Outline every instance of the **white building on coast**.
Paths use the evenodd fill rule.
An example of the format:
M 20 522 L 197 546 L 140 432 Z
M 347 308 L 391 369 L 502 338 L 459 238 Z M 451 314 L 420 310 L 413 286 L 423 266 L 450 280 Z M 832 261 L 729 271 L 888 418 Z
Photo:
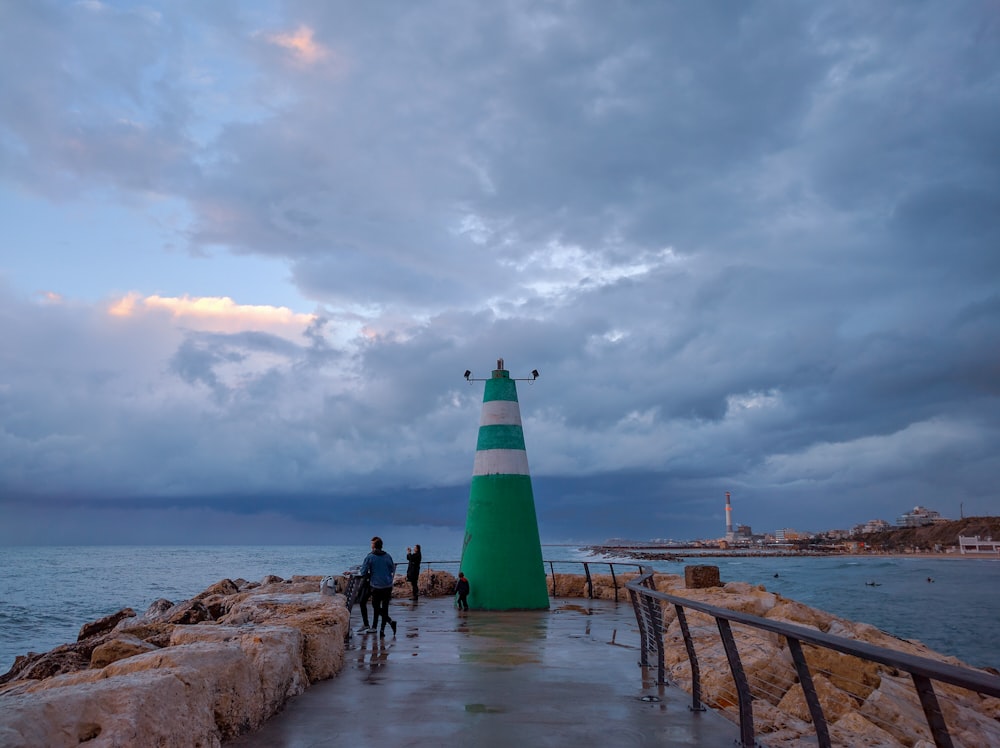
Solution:
M 904 513 L 897 518 L 896 523 L 897 527 L 917 527 L 949 521 L 942 517 L 939 512 L 920 506 L 915 506 L 912 511 Z
M 989 555 L 1000 556 L 1000 540 L 993 540 L 990 536 L 983 539 L 978 536 L 971 537 L 959 536 L 959 542 L 960 554 L 965 555 Z

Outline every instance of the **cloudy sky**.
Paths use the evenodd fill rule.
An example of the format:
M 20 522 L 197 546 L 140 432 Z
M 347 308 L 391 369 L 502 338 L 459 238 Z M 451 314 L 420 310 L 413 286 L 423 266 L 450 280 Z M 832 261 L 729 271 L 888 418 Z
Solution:
M 924 505 L 951 517 L 1000 513 L 1000 10 L 991 0 L 890 3 L 329 2 L 325 0 L 232 2 L 4 0 L 0 2 L 0 532 L 0 543 L 355 543 L 373 533 L 452 539 L 464 526 L 483 389 L 461 375 L 487 376 L 502 356 L 513 377 L 542 373 L 518 392 L 542 538 L 546 542 L 716 537 L 724 532 L 724 492 L 732 492 L 735 520 L 757 530 L 846 528 Z

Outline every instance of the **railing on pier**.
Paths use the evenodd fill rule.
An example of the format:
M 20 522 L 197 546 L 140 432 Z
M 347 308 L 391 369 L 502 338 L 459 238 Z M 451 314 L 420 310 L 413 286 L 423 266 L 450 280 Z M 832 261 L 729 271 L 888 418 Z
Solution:
M 563 573 L 579 573 L 575 570 L 582 566 L 586 585 L 586 597 L 594 599 L 594 584 L 591 568 L 600 569 L 607 567 L 612 580 L 615 602 L 619 602 L 619 592 L 625 589 L 625 582 L 620 580 L 616 567 L 625 567 L 634 575 L 640 573 L 643 568 L 643 564 L 632 562 L 619 562 L 572 560 L 544 560 L 542 564 L 548 568 L 549 592 L 553 597 L 558 597 L 557 573 L 556 566 L 563 570 L 569 567 L 573 570 Z M 351 610 L 356 601 L 361 581 L 357 574 L 358 566 L 343 572 L 347 588 L 341 591 L 346 594 L 348 611 Z M 435 567 L 447 570 L 453 569 L 456 576 L 462 562 L 449 560 L 437 561 L 423 561 L 421 571 L 433 571 Z M 397 564 L 396 576 L 400 576 L 404 568 L 402 564 Z
M 652 569 L 644 567 L 641 575 L 626 584 L 637 619 L 641 642 L 641 666 L 651 667 L 650 654 L 656 657 L 657 681 L 666 685 L 664 612 L 670 605 L 674 608 L 690 667 L 692 679 L 692 710 L 703 710 L 700 673 L 697 653 L 685 611 L 694 611 L 711 617 L 716 623 L 734 684 L 741 746 L 751 748 L 756 745 L 753 718 L 753 700 L 765 697 L 767 685 L 762 682 L 751 684 L 743 667 L 732 624 L 783 637 L 787 643 L 815 731 L 818 747 L 826 748 L 832 745 L 826 718 L 814 682 L 814 675 L 823 671 L 808 664 L 803 645 L 836 652 L 886 666 L 909 675 L 934 742 L 938 748 L 951 748 L 954 744 L 934 683 L 945 684 L 987 696 L 1000 697 L 1000 677 L 983 672 L 823 633 L 817 630 L 751 615 L 664 593 L 655 590 Z
M 577 569 L 582 566 L 585 579 L 587 593 L 586 597 L 593 599 L 594 595 L 592 568 L 599 569 L 607 566 L 612 580 L 615 602 L 619 602 L 619 591 L 626 588 L 623 580 L 620 584 L 616 567 L 626 567 L 635 575 L 643 569 L 643 564 L 632 562 L 619 562 L 572 560 L 543 560 L 543 566 L 547 567 L 549 580 L 549 593 L 554 597 L 558 597 L 557 575 L 556 566 L 563 570 L 569 567 L 573 570 L 564 573 L 578 573 Z M 445 567 L 449 569 L 454 568 L 456 576 L 460 566 L 460 561 L 423 561 L 421 571 L 431 571 L 435 566 L 439 568 Z

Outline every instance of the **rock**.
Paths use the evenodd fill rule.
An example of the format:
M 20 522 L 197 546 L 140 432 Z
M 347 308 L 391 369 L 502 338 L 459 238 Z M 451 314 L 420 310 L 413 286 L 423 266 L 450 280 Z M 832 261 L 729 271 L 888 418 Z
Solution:
M 159 649 L 160 647 L 133 636 L 121 635 L 95 647 L 91 655 L 90 668 L 102 668 L 116 661 Z
M 103 670 L 88 670 L 89 679 L 76 678 L 83 673 L 53 678 L 35 684 L 25 692 L 13 695 L 1 694 L 0 735 L 6 748 L 67 747 L 93 741 L 94 746 L 161 746 L 168 748 L 187 746 L 221 746 L 221 730 L 217 727 L 210 696 L 212 671 L 163 667 L 106 678 Z M 153 654 L 122 661 L 131 663 Z M 210 658 L 211 665 L 218 667 L 217 658 Z
M 201 602 L 205 607 L 209 616 L 209 620 L 217 620 L 228 612 L 230 602 L 232 598 L 229 596 L 217 594 L 207 597 L 201 598 Z
M 851 711 L 831 724 L 829 729 L 831 740 L 834 744 L 854 747 L 891 748 L 902 745 L 893 736 L 856 712 Z
M 449 572 L 441 571 L 425 571 L 420 574 L 418 585 L 421 594 L 427 596 L 450 596 L 455 594 L 454 590 L 456 581 L 456 577 Z
M 827 722 L 831 723 L 858 707 L 859 703 L 845 692 L 833 685 L 827 677 L 820 673 L 813 673 L 812 678 L 813 684 Z M 781 700 L 777 705 L 778 710 L 783 713 L 788 714 L 804 722 L 812 720 L 802 687 L 797 685 L 788 689 Z
M 233 604 L 229 613 L 219 622 L 229 625 L 277 623 L 298 629 L 303 637 L 303 660 L 310 682 L 330 677 L 341 669 L 343 662 L 343 641 L 349 630 L 349 620 L 343 597 L 322 595 L 318 591 L 311 593 L 260 594 L 247 597 Z
M 173 605 L 167 600 L 160 599 L 151 604 L 143 615 L 135 618 L 123 619 L 115 626 L 115 631 L 130 631 L 136 628 L 153 623 L 166 623 L 182 625 L 188 625 L 214 619 L 206 606 L 200 599 L 187 600 Z
M 421 596 L 428 597 L 449 596 L 454 594 L 454 588 L 456 577 L 451 573 L 444 571 L 423 569 L 418 578 L 418 591 Z M 394 580 L 393 596 L 407 598 L 411 596 L 412 590 L 408 582 L 402 576 Z
M 40 680 L 89 668 L 92 653 L 95 648 L 111 638 L 114 634 L 109 632 L 88 638 L 82 641 L 61 645 L 43 654 L 32 653 L 27 656 L 16 658 L 14 666 L 8 673 L 0 678 L 0 684 L 28 680 Z
M 85 624 L 80 629 L 77 640 L 81 641 L 96 635 L 109 632 L 124 618 L 133 617 L 136 615 L 133 609 L 129 608 L 125 608 L 115 613 L 93 622 Z
M 889 733 L 898 740 L 911 740 L 919 738 L 933 742 L 933 738 L 928 727 L 911 678 L 895 677 L 883 672 L 878 688 L 870 694 L 858 710 L 859 714 Z M 946 714 L 946 719 L 954 726 L 953 715 Z M 979 745 L 992 744 L 976 742 Z
M 766 616 L 770 619 L 783 621 L 804 626 L 828 633 L 835 617 L 818 609 L 810 607 L 798 602 L 781 598 L 778 598 L 775 604 Z
M 18 662 L 22 658 L 17 658 L 15 665 L 0 681 L 4 683 L 25 680 L 41 680 L 65 673 L 70 673 L 89 668 L 91 650 L 88 648 L 84 651 L 78 648 L 74 648 L 69 645 L 65 645 L 43 654 L 29 655 L 19 667 Z
M 174 606 L 174 603 L 163 598 L 159 598 L 150 604 L 140 618 L 151 621 L 159 619 L 164 613 Z
M 179 603 L 169 610 L 164 615 L 164 621 L 168 623 L 173 623 L 183 625 L 188 625 L 213 620 L 206 606 L 199 600 L 190 600 Z
M 237 594 L 239 592 L 239 588 L 233 580 L 223 579 L 209 587 L 205 590 L 194 597 L 193 600 L 201 600 L 213 596 L 225 596 Z
M 703 565 L 696 565 L 694 566 L 685 566 L 684 570 L 685 584 L 688 589 L 697 589 L 721 586 L 719 572 L 719 568 L 715 566 Z
M 260 711 L 266 714 L 272 714 L 280 710 L 287 700 L 302 692 L 308 687 L 310 680 L 303 663 L 303 653 L 304 639 L 301 631 L 289 626 L 258 626 L 251 629 L 221 625 L 217 626 L 202 626 L 179 629 L 172 645 L 177 646 L 196 643 L 223 644 L 238 647 L 252 664 L 255 675 L 254 689 L 258 689 L 254 698 L 260 700 Z
M 323 578 L 321 575 L 294 575 L 287 581 L 293 584 L 309 584 L 317 587 Z
M 139 619 L 127 619 L 118 625 L 112 635 L 118 635 L 126 633 L 137 638 L 160 647 L 167 646 L 175 625 L 164 622 L 150 622 Z

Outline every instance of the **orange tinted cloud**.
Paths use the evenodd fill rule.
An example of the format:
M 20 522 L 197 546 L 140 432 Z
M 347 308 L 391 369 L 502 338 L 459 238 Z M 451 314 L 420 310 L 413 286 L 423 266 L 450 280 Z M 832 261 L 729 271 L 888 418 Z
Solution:
M 265 305 L 238 305 L 230 297 L 164 297 L 156 295 L 145 297 L 132 293 L 111 304 L 108 309 L 110 316 L 129 317 L 158 311 L 165 312 L 193 327 L 228 330 L 294 328 L 297 332 L 310 324 L 313 319 L 312 315 L 293 312 L 290 308 Z
M 287 50 L 300 62 L 307 65 L 312 65 L 322 60 L 328 55 L 328 51 L 313 39 L 313 30 L 306 26 L 300 26 L 294 33 L 272 34 L 267 38 L 270 42 Z

